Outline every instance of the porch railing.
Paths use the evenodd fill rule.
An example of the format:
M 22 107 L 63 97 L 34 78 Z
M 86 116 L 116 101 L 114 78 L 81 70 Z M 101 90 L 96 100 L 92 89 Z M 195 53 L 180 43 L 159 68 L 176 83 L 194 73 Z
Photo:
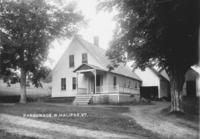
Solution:
M 96 94 L 98 94 L 102 92 L 103 92 L 104 88 L 103 90 L 103 86 L 97 86 L 96 89 Z
M 117 85 L 115 86 L 109 85 L 111 86 L 97 86 L 96 89 L 96 94 L 107 93 L 123 93 L 134 94 L 138 94 L 139 92 L 138 93 L 139 88 L 130 88 Z

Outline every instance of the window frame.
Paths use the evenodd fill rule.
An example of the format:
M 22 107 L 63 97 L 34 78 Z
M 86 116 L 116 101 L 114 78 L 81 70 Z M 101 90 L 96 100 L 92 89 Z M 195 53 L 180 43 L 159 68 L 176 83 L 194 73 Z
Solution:
M 75 58 L 73 54 L 72 54 L 70 55 L 69 56 L 69 67 L 71 68 L 75 66 Z
M 72 90 L 76 90 L 77 87 L 77 78 L 76 77 L 72 77 Z M 76 79 L 74 80 L 74 79 Z M 75 82 L 74 81 L 75 81 Z
M 88 64 L 88 57 L 87 53 L 82 53 L 82 64 Z
M 127 87 L 130 88 L 131 88 L 131 80 L 128 80 L 128 84 Z
M 138 89 L 138 83 L 139 82 L 135 81 L 135 89 Z
M 61 91 L 66 91 L 66 78 L 61 78 Z
M 116 86 L 117 84 L 117 77 L 115 76 L 113 76 L 113 86 Z

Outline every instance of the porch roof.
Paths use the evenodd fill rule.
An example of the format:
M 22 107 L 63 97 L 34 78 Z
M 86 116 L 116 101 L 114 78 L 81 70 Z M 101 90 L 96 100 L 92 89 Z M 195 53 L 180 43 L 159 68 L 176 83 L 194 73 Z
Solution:
M 92 69 L 103 71 L 107 71 L 97 66 L 89 64 L 84 64 L 86 63 L 82 64 L 73 71 L 73 72 L 82 71 L 86 71 Z

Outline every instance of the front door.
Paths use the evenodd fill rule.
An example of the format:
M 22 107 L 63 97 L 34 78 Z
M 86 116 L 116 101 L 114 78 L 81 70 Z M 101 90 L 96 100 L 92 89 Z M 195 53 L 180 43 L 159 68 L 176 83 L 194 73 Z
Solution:
M 96 75 L 96 84 L 97 92 L 101 91 L 100 90 L 100 87 L 104 86 L 103 85 L 103 76 L 101 75 Z M 96 93 L 95 90 L 95 80 L 94 76 L 91 76 L 90 79 L 90 85 L 89 83 L 90 92 L 91 94 L 95 94 Z

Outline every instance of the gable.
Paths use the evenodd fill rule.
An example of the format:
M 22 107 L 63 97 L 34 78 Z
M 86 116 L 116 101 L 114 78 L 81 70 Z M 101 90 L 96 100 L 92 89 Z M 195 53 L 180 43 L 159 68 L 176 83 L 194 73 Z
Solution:
M 188 70 L 185 75 L 185 80 L 189 81 L 190 80 L 194 80 L 199 77 L 199 75 L 196 71 L 191 68 L 191 69 Z
M 147 67 L 144 71 L 140 70 L 139 68 L 135 69 L 135 73 L 139 76 L 142 81 L 143 86 L 158 86 L 159 85 L 159 81 L 160 79 L 152 70 Z
M 106 51 L 103 49 L 99 47 L 95 46 L 92 44 L 84 40 L 80 37 L 77 37 L 77 39 L 80 43 L 92 56 L 92 57 L 96 59 L 101 66 L 105 69 L 106 69 L 108 65 L 109 65 L 111 61 L 109 60 L 108 56 L 104 55 L 106 54 Z
M 93 68 L 85 64 L 83 65 L 82 65 L 75 70 L 74 72 L 78 71 L 81 70 L 79 71 L 84 70 L 93 69 Z
M 170 81 L 169 77 L 165 69 L 162 69 L 160 72 L 160 73 L 163 77 L 169 81 Z
M 82 63 L 82 54 L 85 53 L 87 54 L 88 61 L 89 63 L 97 66 L 102 67 L 99 63 L 83 45 L 78 41 L 77 37 L 74 37 L 73 39 L 67 48 L 62 56 L 57 63 L 53 70 L 54 72 L 58 70 L 59 70 L 59 73 L 62 69 L 65 70 L 69 69 L 69 61 L 69 55 L 74 55 L 74 62 L 75 66 L 72 68 L 70 68 L 70 69 L 74 69 L 81 65 Z
M 67 46 L 65 51 L 54 67 L 52 71 L 53 72 L 54 72 L 63 67 L 63 66 L 66 62 L 67 57 L 71 48 L 75 45 L 76 45 L 76 43 L 74 39 L 73 39 L 69 45 Z

